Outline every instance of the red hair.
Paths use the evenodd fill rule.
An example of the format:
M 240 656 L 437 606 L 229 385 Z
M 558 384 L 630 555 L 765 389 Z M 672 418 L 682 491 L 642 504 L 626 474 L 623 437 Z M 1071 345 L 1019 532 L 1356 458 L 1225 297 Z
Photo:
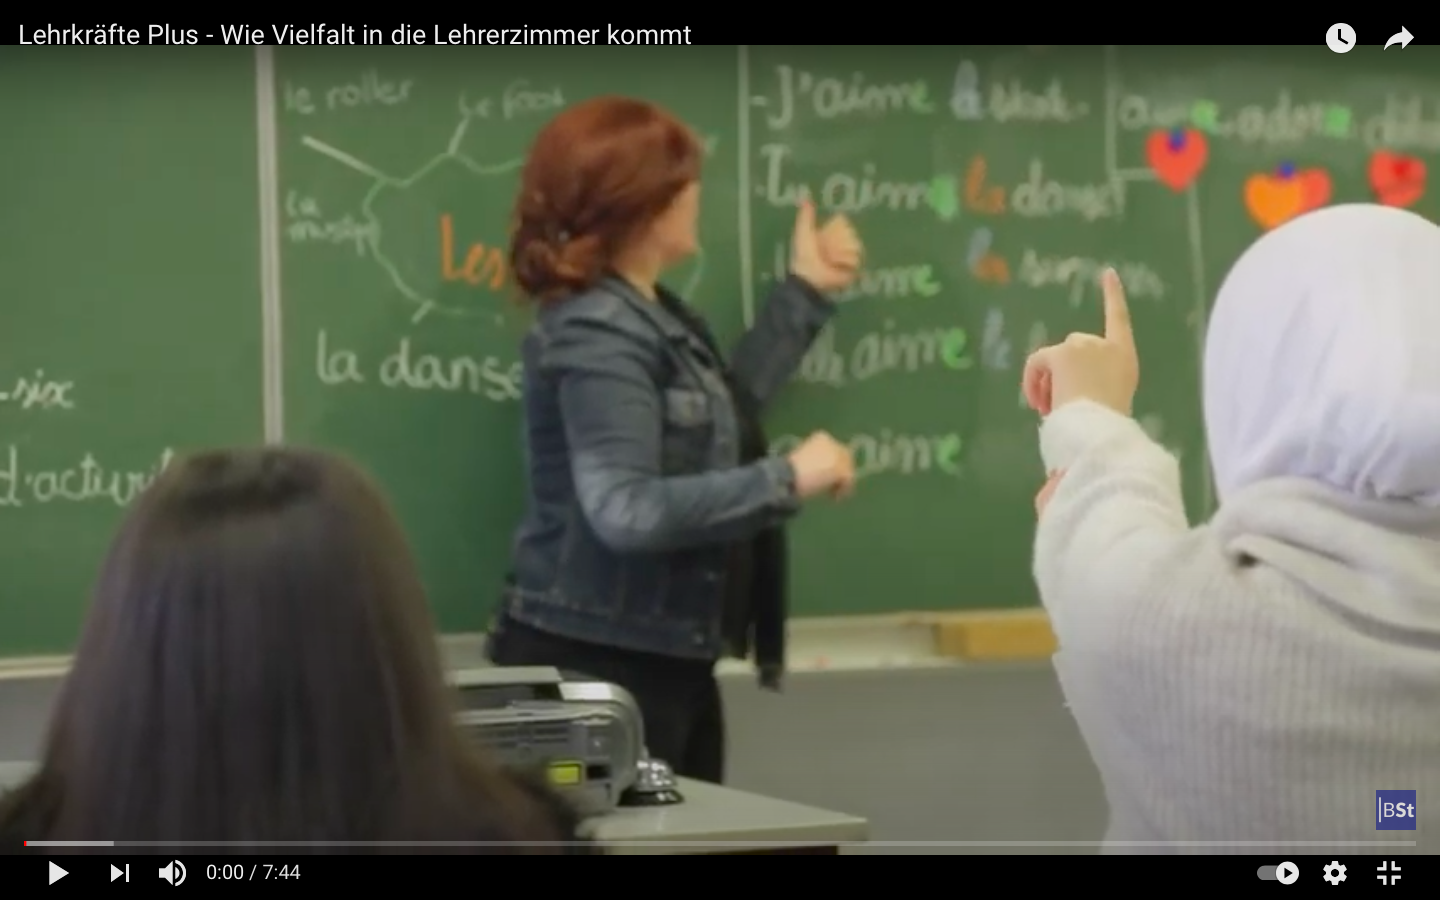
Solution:
M 622 97 L 600 97 L 570 107 L 551 120 L 537 136 L 523 168 L 511 235 L 510 262 L 517 283 L 528 297 L 543 301 L 557 299 L 593 284 L 611 263 L 620 246 L 667 208 L 678 194 L 699 177 L 703 149 L 693 132 L 675 117 L 651 103 Z

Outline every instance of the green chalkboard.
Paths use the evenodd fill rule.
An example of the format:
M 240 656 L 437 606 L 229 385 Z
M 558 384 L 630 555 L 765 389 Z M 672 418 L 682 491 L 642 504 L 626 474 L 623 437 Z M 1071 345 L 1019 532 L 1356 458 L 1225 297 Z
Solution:
M 1142 380 L 1136 415 L 1180 456 L 1192 518 L 1213 510 L 1199 403 L 1199 374 L 1206 309 L 1226 269 L 1267 224 L 1308 205 L 1375 199 L 1369 176 L 1374 151 L 1387 150 L 1436 162 L 1440 128 L 1431 98 L 1440 80 L 1440 65 L 1375 46 L 1341 56 L 1316 46 L 1234 50 L 1188 47 L 751 48 L 748 61 L 749 93 L 759 98 L 751 117 L 752 229 L 761 259 L 784 237 L 793 186 L 807 185 L 827 207 L 853 210 L 868 245 L 872 272 L 774 415 L 779 428 L 796 436 L 824 427 L 851 440 L 866 476 L 853 504 L 807 514 L 797 528 L 794 580 L 801 610 L 836 612 L 1022 606 L 1037 602 L 1030 574 L 1033 495 L 1042 478 L 1034 418 L 1018 396 L 1018 368 L 1034 345 L 1100 325 L 1098 271 L 1115 264 L 1127 284 L 1141 352 Z M 1427 196 L 1416 207 L 1433 217 L 1439 206 Z
M 289 438 L 349 447 L 381 474 L 415 537 L 446 629 L 483 626 L 520 504 L 514 364 L 520 317 L 507 310 L 500 255 L 518 162 L 527 142 L 554 107 L 597 93 L 634 93 L 669 105 L 710 140 L 700 267 L 676 278 L 727 334 L 737 333 L 783 264 L 796 196 L 808 190 L 824 209 L 851 213 L 868 244 L 868 270 L 770 418 L 778 452 L 814 429 L 828 429 L 853 444 L 865 477 L 851 503 L 808 511 L 795 527 L 795 609 L 809 615 L 1032 605 L 1030 572 L 1031 498 L 1041 476 L 1033 417 L 1019 402 L 1018 367 L 1031 346 L 1098 323 L 1096 277 L 1103 264 L 1117 265 L 1130 288 L 1145 372 L 1137 414 L 1182 457 L 1188 500 L 1196 514 L 1211 508 L 1198 402 L 1198 371 L 1206 305 L 1227 265 L 1263 229 L 1246 205 L 1247 181 L 1277 216 L 1292 194 L 1313 205 L 1325 177 L 1331 202 L 1371 198 L 1367 173 L 1376 149 L 1433 156 L 1440 134 L 1422 100 L 1440 79 L 1419 57 L 1362 48 L 1342 58 L 1319 47 L 1273 49 L 1262 59 L 1206 48 L 878 47 L 699 47 L 635 54 L 612 48 L 567 48 L 504 56 L 416 51 L 281 51 L 277 74 L 285 227 L 286 417 Z
M 0 305 L 0 654 L 14 656 L 66 650 L 75 638 L 98 562 L 127 501 L 158 471 L 168 451 L 262 439 L 262 365 L 256 141 L 255 70 L 251 53 L 220 48 L 135 48 L 109 53 L 91 48 L 8 49 L 0 66 L 0 198 L 0 271 L 5 299 Z
M 49 379 L 73 382 L 74 410 L 0 403 L 0 446 L 19 461 L 0 471 L 1 654 L 64 649 L 72 640 L 88 578 L 120 506 L 107 500 L 31 502 L 38 485 L 90 455 L 105 472 L 148 473 L 166 448 L 277 437 L 346 450 L 378 474 L 413 538 L 444 631 L 484 627 L 522 504 L 516 347 L 526 319 L 511 303 L 503 247 L 519 162 L 536 129 L 558 108 L 597 93 L 627 93 L 663 102 L 707 139 L 702 255 L 671 281 L 709 314 L 723 336 L 737 335 L 781 267 L 798 192 L 853 216 L 868 246 L 867 271 L 769 419 L 778 452 L 818 428 L 851 442 L 865 476 L 853 501 L 809 509 L 794 526 L 794 608 L 801 615 L 1031 606 L 1031 499 L 1041 477 L 1033 417 L 1019 402 L 1018 368 L 1032 345 L 1098 324 L 1097 272 L 1114 263 L 1129 287 L 1144 369 L 1137 415 L 1181 456 L 1192 513 L 1211 508 L 1197 391 L 1205 309 L 1229 263 L 1267 226 L 1310 205 L 1385 198 L 1435 217 L 1440 204 L 1407 182 L 1403 156 L 1440 163 L 1440 67 L 1421 52 L 1365 46 L 1341 56 L 1316 46 L 1269 48 L 1129 47 L 529 47 L 514 53 L 391 47 L 218 49 L 94 54 L 55 49 L 7 55 L 0 258 L 13 301 L 0 329 L 0 392 L 43 367 Z

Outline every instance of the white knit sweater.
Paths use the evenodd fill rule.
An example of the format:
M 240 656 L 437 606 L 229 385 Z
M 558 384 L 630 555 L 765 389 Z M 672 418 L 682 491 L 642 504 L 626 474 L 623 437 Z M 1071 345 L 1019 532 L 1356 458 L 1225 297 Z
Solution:
M 1440 513 L 1408 504 L 1361 500 L 1299 478 L 1264 481 L 1226 498 L 1213 521 L 1195 529 L 1186 524 L 1177 462 L 1131 419 L 1092 403 L 1081 401 L 1054 411 L 1041 428 L 1042 453 L 1048 471 L 1066 470 L 1036 530 L 1035 577 L 1060 645 L 1054 662 L 1066 699 L 1101 774 L 1111 810 L 1107 853 L 1263 853 L 1288 845 L 1293 855 L 1331 852 L 1347 842 L 1416 841 L 1417 847 L 1350 846 L 1350 854 L 1440 853 Z M 1418 831 L 1378 831 L 1375 823 L 1377 789 L 1416 789 Z

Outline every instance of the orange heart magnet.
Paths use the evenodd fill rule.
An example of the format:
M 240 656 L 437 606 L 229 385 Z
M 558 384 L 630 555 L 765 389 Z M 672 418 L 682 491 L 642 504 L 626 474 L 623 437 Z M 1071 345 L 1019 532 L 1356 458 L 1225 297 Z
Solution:
M 1203 133 L 1195 129 L 1177 128 L 1168 130 L 1159 130 L 1152 133 L 1146 143 L 1147 161 L 1160 182 L 1175 191 L 1180 192 L 1191 186 L 1204 168 L 1208 159 L 1208 143 Z
M 1256 174 L 1247 180 L 1244 187 L 1245 204 L 1253 219 L 1265 229 L 1270 230 L 1299 215 L 1328 204 L 1332 194 L 1332 186 L 1329 174 L 1323 169 L 1315 168 L 1299 171 L 1286 162 L 1273 174 Z

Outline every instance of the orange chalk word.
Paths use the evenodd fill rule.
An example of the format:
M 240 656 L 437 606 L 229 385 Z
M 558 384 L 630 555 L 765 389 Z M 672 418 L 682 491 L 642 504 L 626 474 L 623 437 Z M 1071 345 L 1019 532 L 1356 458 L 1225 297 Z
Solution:
M 1006 207 L 1005 191 L 1001 186 L 987 184 L 988 163 L 983 156 L 975 156 L 967 168 L 964 194 L 966 207 L 970 210 L 990 215 L 1004 214 Z
M 477 242 L 470 243 L 466 249 L 463 262 L 458 265 L 453 218 L 450 214 L 442 214 L 440 218 L 441 270 L 442 279 L 447 282 L 462 282 L 477 286 L 484 285 L 493 290 L 498 290 L 504 285 L 507 275 L 506 257 L 501 248 Z

